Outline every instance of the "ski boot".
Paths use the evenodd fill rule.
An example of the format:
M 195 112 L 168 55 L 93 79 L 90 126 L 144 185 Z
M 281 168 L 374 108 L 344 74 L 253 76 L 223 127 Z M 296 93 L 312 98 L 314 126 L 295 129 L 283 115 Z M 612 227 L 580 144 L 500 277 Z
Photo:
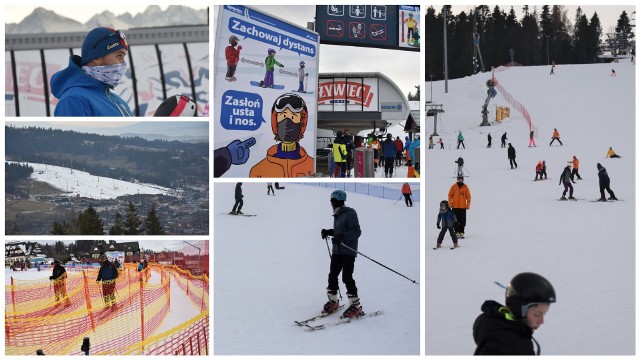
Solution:
M 561 195 L 563 196 L 559 199 L 562 200 L 566 200 L 568 199 L 564 196 L 566 195 Z
M 610 196 L 609 199 L 610 200 L 618 200 L 618 198 L 614 196 Z
M 229 212 L 229 215 L 236 215 L 236 212 L 232 210 L 232 211 Z
M 243 215 L 244 213 L 238 210 L 239 211 L 236 211 L 235 215 Z
M 324 314 L 329 314 L 335 312 L 339 307 L 339 303 L 337 293 L 337 291 L 327 290 L 327 296 L 329 300 L 328 301 L 324 306 L 322 312 Z
M 350 304 L 349 308 L 343 312 L 342 318 L 349 318 L 351 319 L 359 317 L 364 315 L 363 311 L 362 310 L 362 306 L 360 305 L 360 301 L 358 297 L 354 295 L 347 294 Z
M 602 202 L 606 202 L 607 200 L 607 199 L 603 197 L 601 198 L 600 198 L 596 201 Z
M 461 232 L 459 237 L 457 238 L 461 239 L 464 239 L 465 235 L 464 232 Z
M 437 243 L 436 248 L 441 248 L 441 243 Z
M 459 246 L 457 242 L 453 244 L 455 245 L 452 247 L 457 248 L 459 247 Z
M 571 195 L 570 195 L 568 199 L 575 200 L 577 199 Z

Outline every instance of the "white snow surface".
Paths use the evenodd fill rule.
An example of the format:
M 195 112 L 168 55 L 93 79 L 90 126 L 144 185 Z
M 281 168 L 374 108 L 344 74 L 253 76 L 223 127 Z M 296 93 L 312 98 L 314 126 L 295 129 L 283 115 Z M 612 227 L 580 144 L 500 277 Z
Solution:
M 114 199 L 120 196 L 139 194 L 169 194 L 174 190 L 153 184 L 135 183 L 99 176 L 92 175 L 89 173 L 75 169 L 37 163 L 27 162 L 34 170 L 30 178 L 35 180 L 45 182 L 62 191 L 70 197 L 80 196 L 95 199 Z M 23 164 L 26 162 L 18 162 Z
M 426 150 L 423 174 L 428 190 L 425 203 L 425 304 L 425 355 L 470 355 L 476 350 L 471 329 L 484 301 L 491 299 L 504 304 L 504 290 L 493 283 L 497 281 L 505 285 L 519 272 L 536 272 L 550 280 L 555 289 L 558 301 L 551 306 L 544 323 L 534 334 L 544 355 L 635 355 L 635 282 L 635 66 L 626 60 L 617 64 L 557 65 L 553 77 L 548 66 L 516 67 L 496 73 L 496 77 L 511 94 L 527 108 L 538 131 L 537 147 L 528 148 L 529 128 L 521 114 L 511 108 L 511 119 L 481 128 L 481 109 L 486 97 L 486 82 L 492 75 L 483 74 L 450 81 L 448 94 L 444 94 L 444 82 L 433 82 L 434 103 L 442 103 L 446 112 L 439 118 L 437 131 L 445 143 L 445 149 Z M 440 201 L 446 199 L 450 186 L 454 184 L 455 160 L 460 156 L 464 158 L 472 200 L 467 216 L 466 238 L 461 240 L 459 250 L 434 250 L 438 231 L 435 226 Z M 579 201 L 558 201 L 564 188 L 558 184 L 561 172 L 574 155 L 579 159 L 582 180 L 576 180 L 574 195 Z M 596 163 L 602 164 L 607 169 L 615 195 L 624 201 L 602 203 L 589 201 L 600 198 Z M 500 137 L 505 132 L 516 150 L 518 169 L 510 170 L 506 148 L 500 148 Z M 536 163 L 541 160 L 546 161 L 549 180 L 534 182 Z M 495 119 L 495 105 L 510 106 L 499 94 L 489 105 L 489 120 Z M 558 129 L 563 146 L 549 146 L 554 127 Z M 458 130 L 465 136 L 466 149 L 455 150 Z M 617 159 L 604 158 L 610 145 L 623 158 Z M 425 136 L 433 133 L 433 117 L 426 120 Z M 486 148 L 488 131 L 493 136 L 493 148 Z M 449 246 L 453 242 L 447 233 L 443 243 Z M 612 67 L 616 69 L 617 77 L 610 77 Z
M 216 183 L 214 200 L 216 212 L 214 223 L 215 250 L 214 355 L 418 355 L 420 351 L 420 287 L 360 255 L 356 258 L 354 275 L 364 312 L 384 311 L 383 315 L 356 320 L 351 323 L 314 331 L 297 326 L 294 322 L 318 314 L 327 300 L 326 291 L 330 260 L 327 245 L 320 235 L 321 229 L 333 227 L 332 209 L 329 200 L 332 188 L 280 182 L 287 189 L 275 191 L 275 196 L 267 195 L 266 183 L 243 183 L 244 213 L 258 215 L 253 217 L 227 215 L 234 203 L 234 183 Z M 356 209 L 362 231 L 357 251 L 418 282 L 420 275 L 420 206 L 407 207 L 401 202 L 348 192 L 346 205 Z M 339 279 L 343 303 L 348 303 L 344 283 Z M 318 324 L 337 320 L 337 313 L 315 323 Z M 420 185 L 412 184 L 414 191 Z

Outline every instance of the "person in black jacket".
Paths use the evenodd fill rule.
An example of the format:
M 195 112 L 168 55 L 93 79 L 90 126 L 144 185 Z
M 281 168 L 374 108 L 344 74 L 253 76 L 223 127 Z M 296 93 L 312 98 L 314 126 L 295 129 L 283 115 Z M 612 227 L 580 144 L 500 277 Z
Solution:
M 606 190 L 610 195 L 609 200 L 618 200 L 613 192 L 610 188 L 610 179 L 606 170 L 600 163 L 597 163 L 598 174 L 599 180 L 599 185 L 601 197 L 598 201 L 607 201 L 604 191 Z
M 331 235 L 333 244 L 327 290 L 327 296 L 329 300 L 323 307 L 323 313 L 331 313 L 339 310 L 338 293 L 339 288 L 338 277 L 342 271 L 342 279 L 346 286 L 347 290 L 347 294 L 350 305 L 344 312 L 342 318 L 356 318 L 364 315 L 358 294 L 355 280 L 353 278 L 354 264 L 357 256 L 358 242 L 361 232 L 358 217 L 356 211 L 349 207 L 343 205 L 346 200 L 346 192 L 340 190 L 336 190 L 330 195 L 330 200 L 333 210 L 334 223 L 332 229 L 321 229 L 321 238 L 326 239 Z
M 242 215 L 241 208 L 242 210 L 243 204 L 243 197 L 242 190 L 241 185 L 242 187 L 242 182 L 238 182 L 236 185 L 235 190 L 235 203 L 232 210 L 229 214 L 234 215 Z
M 501 137 L 501 148 L 504 148 L 506 143 L 507 137 L 507 133 L 505 132 Z
M 52 275 L 48 279 L 53 280 L 54 286 L 55 298 L 55 302 L 65 299 L 66 301 L 66 306 L 70 305 L 69 299 L 67 298 L 66 289 L 66 270 L 61 264 L 60 260 L 54 260 L 54 266 L 52 271 Z
M 116 289 L 116 281 L 118 277 L 118 271 L 112 262 L 110 262 L 106 255 L 100 255 L 100 260 L 101 264 L 96 281 L 96 283 L 102 281 L 102 292 L 103 300 L 105 304 L 105 308 L 113 307 L 114 309 L 116 306 L 116 297 L 115 293 Z
M 511 143 L 509 143 L 508 146 L 508 158 L 510 162 L 511 169 L 514 169 L 514 164 L 515 166 L 516 170 L 517 168 L 517 164 L 515 160 L 516 158 L 516 151 L 514 147 L 513 147 Z
M 482 314 L 477 317 L 473 326 L 473 337 L 477 346 L 474 355 L 540 355 L 540 346 L 532 335 L 544 322 L 544 318 L 549 309 L 551 303 L 556 303 L 556 296 L 554 288 L 548 280 L 538 274 L 525 272 L 515 276 L 508 285 L 506 291 L 506 307 L 493 300 L 486 300 L 481 307 Z

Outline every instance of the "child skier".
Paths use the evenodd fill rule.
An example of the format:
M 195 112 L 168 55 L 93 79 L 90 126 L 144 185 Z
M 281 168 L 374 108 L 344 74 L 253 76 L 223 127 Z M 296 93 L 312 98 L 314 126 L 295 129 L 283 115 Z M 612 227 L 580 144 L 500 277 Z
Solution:
M 448 200 L 444 200 L 440 202 L 439 213 L 437 219 L 437 228 L 441 230 L 438 236 L 437 240 L 437 244 L 434 249 L 440 248 L 445 234 L 448 230 L 452 239 L 454 244 L 454 248 L 458 246 L 458 240 L 456 235 L 454 231 L 454 226 L 456 225 L 457 221 L 456 217 L 449 205 Z

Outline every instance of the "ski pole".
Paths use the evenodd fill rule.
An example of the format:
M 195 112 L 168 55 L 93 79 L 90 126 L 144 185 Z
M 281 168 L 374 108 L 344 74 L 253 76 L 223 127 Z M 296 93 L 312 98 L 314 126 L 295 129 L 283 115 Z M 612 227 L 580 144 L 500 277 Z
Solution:
M 353 249 L 345 244 L 343 243 L 341 245 L 350 250 L 357 253 L 379 265 L 399 275 L 416 284 L 419 285 L 419 283 L 396 271 L 373 259 L 358 251 Z
M 467 173 L 468 175 L 472 175 L 464 165 L 463 168 Z
M 395 201 L 397 202 L 394 203 L 394 206 L 402 199 L 403 195 L 401 194 L 399 199 Z
M 328 240 L 326 237 L 325 240 L 326 242 L 328 253 L 331 260 L 331 254 L 330 249 L 328 244 Z M 342 298 L 340 289 L 338 287 L 338 291 L 341 302 L 342 300 Z
M 493 283 L 500 287 L 504 289 L 508 288 L 507 287 L 499 282 L 496 281 Z

